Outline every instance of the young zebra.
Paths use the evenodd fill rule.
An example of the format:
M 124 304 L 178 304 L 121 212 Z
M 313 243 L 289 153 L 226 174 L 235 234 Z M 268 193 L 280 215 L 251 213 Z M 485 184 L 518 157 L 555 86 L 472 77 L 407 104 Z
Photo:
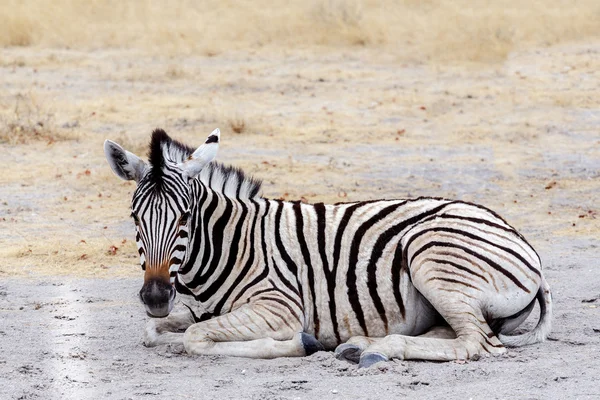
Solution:
M 148 346 L 169 343 L 182 343 L 189 354 L 216 354 L 260 358 L 307 355 L 322 349 L 335 350 L 335 355 L 365 367 L 390 358 L 433 360 L 467 359 L 482 354 L 501 354 L 506 347 L 542 342 L 550 332 L 552 303 L 549 287 L 541 272 L 540 258 L 524 238 L 500 217 L 482 206 L 437 198 L 365 201 L 330 205 L 271 200 L 259 197 L 260 183 L 236 169 L 213 162 L 219 146 L 219 132 L 217 128 L 196 151 L 172 139 L 162 130 L 153 131 L 148 164 L 110 140 L 103 145 L 110 167 L 121 179 L 137 181 L 131 209 L 136 228 L 136 239 L 145 281 L 139 295 L 150 318 L 146 328 L 144 343 Z M 538 300 L 541 317 L 534 330 L 517 336 L 505 336 L 526 319 Z M 180 296 L 186 311 L 171 314 L 176 293 Z

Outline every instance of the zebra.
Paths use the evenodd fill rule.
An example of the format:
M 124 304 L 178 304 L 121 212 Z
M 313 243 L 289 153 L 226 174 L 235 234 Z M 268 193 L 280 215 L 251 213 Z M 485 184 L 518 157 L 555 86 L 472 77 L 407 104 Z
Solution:
M 245 174 L 242 170 L 214 161 L 220 143 L 220 130 L 214 130 L 197 150 L 171 138 L 164 130 L 157 129 L 152 132 L 147 162 L 109 140 L 103 146 L 109 165 L 119 178 L 137 182 L 131 206 L 144 281 L 139 296 L 150 318 L 144 330 L 143 345 L 182 344 L 189 354 L 270 358 L 308 355 L 321 350 L 333 351 L 336 357 L 365 367 L 391 359 L 446 361 L 506 353 L 506 347 L 526 345 L 544 341 L 551 330 L 552 302 L 549 286 L 543 275 L 540 258 L 524 237 L 494 212 L 480 205 L 442 198 L 422 197 L 414 199 L 360 201 L 334 204 L 291 202 L 261 197 L 261 182 Z M 529 316 L 537 302 L 541 313 L 537 324 L 531 331 L 507 336 Z M 171 313 L 177 295 L 181 298 L 182 309 Z

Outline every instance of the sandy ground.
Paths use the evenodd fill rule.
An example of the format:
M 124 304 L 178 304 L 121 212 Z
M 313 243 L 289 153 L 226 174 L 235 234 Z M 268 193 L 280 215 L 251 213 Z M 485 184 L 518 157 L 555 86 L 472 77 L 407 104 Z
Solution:
M 3 130 L 18 125 L 23 138 L 0 143 L 0 398 L 30 399 L 95 398 L 254 398 L 258 399 L 365 398 L 501 398 L 590 399 L 599 397 L 600 314 L 598 193 L 600 174 L 600 113 L 597 102 L 600 77 L 600 43 L 583 42 L 513 53 L 502 64 L 457 66 L 404 63 L 392 56 L 368 48 L 261 50 L 224 52 L 213 57 L 158 57 L 132 51 L 96 50 L 3 49 L 0 59 L 0 120 Z M 102 143 L 107 137 L 142 155 L 151 130 L 158 126 L 192 145 L 198 145 L 215 126 L 223 130 L 220 161 L 235 163 L 264 181 L 264 196 L 316 202 L 432 195 L 479 202 L 499 212 L 528 238 L 541 255 L 555 301 L 555 326 L 549 342 L 509 351 L 505 356 L 464 363 L 394 362 L 366 371 L 334 359 L 328 352 L 301 359 L 253 360 L 219 357 L 187 357 L 180 348 L 143 348 L 140 335 L 146 318 L 136 296 L 143 279 L 135 256 L 128 206 L 133 186 L 114 178 L 103 158 Z M 27 140 L 36 130 L 44 139 Z

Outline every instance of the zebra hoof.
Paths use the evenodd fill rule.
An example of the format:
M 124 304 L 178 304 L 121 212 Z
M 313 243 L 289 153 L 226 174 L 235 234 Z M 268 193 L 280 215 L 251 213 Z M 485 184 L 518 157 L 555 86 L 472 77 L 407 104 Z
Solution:
M 301 342 L 304 348 L 305 354 L 307 356 L 311 355 L 319 351 L 323 351 L 325 350 L 322 344 L 313 336 L 303 332 L 299 335 L 301 335 Z
M 363 354 L 360 358 L 359 364 L 358 368 L 368 368 L 375 364 L 380 362 L 384 362 L 390 360 L 386 356 L 380 353 L 365 353 L 367 354 Z
M 335 357 L 340 360 L 344 360 L 348 361 L 352 363 L 358 363 L 362 352 L 362 350 L 360 347 L 353 344 L 344 343 L 338 346 L 337 347 L 334 352 Z

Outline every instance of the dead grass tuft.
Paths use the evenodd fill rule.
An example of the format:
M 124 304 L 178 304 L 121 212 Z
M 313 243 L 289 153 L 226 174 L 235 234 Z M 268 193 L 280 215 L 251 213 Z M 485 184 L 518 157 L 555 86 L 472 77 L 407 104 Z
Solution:
M 182 68 L 177 65 L 169 65 L 166 70 L 166 74 L 167 78 L 172 79 L 182 79 L 187 77 L 187 74 Z
M 149 138 L 148 134 L 141 136 L 135 136 L 124 131 L 110 139 L 117 143 L 123 148 L 143 158 L 148 151 L 148 144 Z
M 241 117 L 240 116 L 236 116 L 236 117 L 229 119 L 228 124 L 231 130 L 236 133 L 240 134 L 244 132 L 246 128 L 246 124 L 245 120 Z
M 34 95 L 30 93 L 28 94 L 19 94 L 15 97 L 14 104 L 4 108 L 7 110 L 0 114 L 0 142 L 12 144 L 20 144 L 29 143 L 33 141 L 46 141 L 50 143 L 57 141 L 69 140 L 77 137 L 75 133 L 59 129 L 55 123 L 53 112 L 49 109 Z

